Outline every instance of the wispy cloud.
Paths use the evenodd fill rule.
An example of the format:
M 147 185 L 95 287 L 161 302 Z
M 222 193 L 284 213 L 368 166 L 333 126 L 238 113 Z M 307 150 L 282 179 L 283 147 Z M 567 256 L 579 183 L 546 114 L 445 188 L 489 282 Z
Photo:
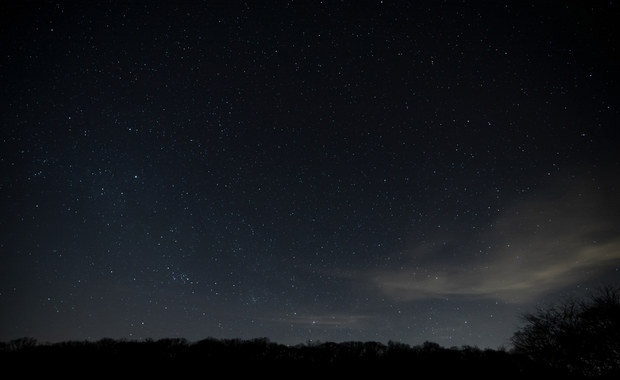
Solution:
M 575 190 L 555 199 L 538 199 L 519 202 L 505 211 L 491 230 L 479 239 L 490 243 L 493 249 L 477 256 L 466 254 L 466 259 L 458 265 L 447 266 L 437 250 L 437 260 L 429 259 L 428 245 L 411 251 L 412 263 L 421 255 L 426 257 L 424 265 L 414 265 L 364 274 L 365 278 L 389 296 L 397 299 L 408 300 L 438 297 L 464 296 L 500 299 L 507 302 L 528 302 L 546 293 L 592 277 L 602 269 L 620 265 L 620 225 L 613 209 L 618 210 L 618 203 L 612 194 L 605 194 L 599 190 Z M 467 245 L 474 246 L 470 240 Z
M 327 328 L 335 328 L 339 329 L 346 328 L 359 328 L 363 326 L 365 322 L 372 318 L 371 316 L 358 314 L 334 313 L 327 314 L 310 314 L 298 315 L 298 314 L 287 316 L 284 320 L 279 318 L 279 323 L 284 321 L 289 324 L 306 327 Z

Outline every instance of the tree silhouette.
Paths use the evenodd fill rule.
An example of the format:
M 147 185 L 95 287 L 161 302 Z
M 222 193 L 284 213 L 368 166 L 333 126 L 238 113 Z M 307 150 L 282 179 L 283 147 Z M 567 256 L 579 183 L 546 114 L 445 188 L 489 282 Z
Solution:
M 512 338 L 515 352 L 525 354 L 531 358 L 555 369 L 566 370 L 576 375 L 585 376 L 607 376 L 620 373 L 620 287 L 607 286 L 595 292 L 586 300 L 568 300 L 557 306 L 546 309 L 542 309 L 524 315 L 525 326 L 514 334 Z
M 183 377 L 203 373 L 209 376 L 225 375 L 256 378 L 264 376 L 288 378 L 292 376 L 313 377 L 324 376 L 354 378 L 377 378 L 396 377 L 413 370 L 417 377 L 451 378 L 472 376 L 478 379 L 521 379 L 551 372 L 521 355 L 515 355 L 506 351 L 484 350 L 470 346 L 446 348 L 432 342 L 426 342 L 416 346 L 390 341 L 387 346 L 379 342 L 317 342 L 288 346 L 272 342 L 265 338 L 248 340 L 206 338 L 193 344 L 181 338 L 137 341 L 117 340 L 106 338 L 96 341 L 72 341 L 38 344 L 31 338 L 22 338 L 5 343 L 0 342 L 0 366 L 7 374 L 18 369 L 23 376 L 48 376 L 57 373 L 64 376 L 77 375 L 81 378 L 96 373 L 98 377 L 114 377 L 121 374 L 125 377 Z

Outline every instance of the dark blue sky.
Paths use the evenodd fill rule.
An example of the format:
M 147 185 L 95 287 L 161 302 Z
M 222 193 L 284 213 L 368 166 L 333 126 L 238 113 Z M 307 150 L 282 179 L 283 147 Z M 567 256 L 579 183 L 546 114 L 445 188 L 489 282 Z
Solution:
M 615 2 L 561 1 L 536 2 L 402 1 L 138 2 L 24 2 L 1 6 L 0 113 L 2 128 L 0 158 L 0 341 L 28 335 L 43 341 L 110 338 L 215 337 L 266 337 L 288 345 L 313 340 L 394 340 L 416 345 L 428 339 L 446 346 L 475 345 L 492 348 L 508 344 L 520 314 L 571 296 L 583 296 L 594 286 L 620 282 L 620 160 L 619 34 L 615 25 L 620 8 Z

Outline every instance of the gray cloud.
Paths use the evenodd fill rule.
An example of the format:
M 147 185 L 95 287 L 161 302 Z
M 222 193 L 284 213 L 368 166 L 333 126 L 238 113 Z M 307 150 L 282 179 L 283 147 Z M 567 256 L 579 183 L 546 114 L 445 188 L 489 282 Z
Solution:
M 477 238 L 488 243 L 493 247 L 487 253 L 475 255 L 465 252 L 465 259 L 458 265 L 446 266 L 437 248 L 437 260 L 427 259 L 434 255 L 428 243 L 410 251 L 411 263 L 420 262 L 419 257 L 425 257 L 423 265 L 406 265 L 398 268 L 363 274 L 364 280 L 369 281 L 390 297 L 402 300 L 461 296 L 500 299 L 506 302 L 516 303 L 532 301 L 544 294 L 593 277 L 603 269 L 620 264 L 620 231 L 617 213 L 620 208 L 612 192 L 606 192 L 600 188 L 578 189 L 573 188 L 558 197 L 541 198 L 518 202 L 506 210 L 494 224 L 493 228 Z M 462 242 L 469 247 L 474 247 L 471 240 Z
M 278 318 L 277 322 L 281 323 L 283 322 L 300 327 L 329 329 L 332 328 L 338 329 L 347 328 L 362 328 L 372 317 L 368 315 L 340 313 L 330 313 L 328 314 L 300 314 L 290 315 L 285 318 Z

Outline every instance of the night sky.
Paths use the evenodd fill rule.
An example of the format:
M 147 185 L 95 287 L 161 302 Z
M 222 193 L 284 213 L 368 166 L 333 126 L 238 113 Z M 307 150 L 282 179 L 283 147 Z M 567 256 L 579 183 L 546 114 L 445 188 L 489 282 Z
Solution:
M 43 341 L 164 338 L 267 338 L 283 344 L 355 340 L 419 344 L 427 340 L 446 346 L 508 347 L 522 313 L 572 297 L 584 296 L 599 285 L 620 283 L 620 35 L 615 24 L 620 17 L 620 5 L 612 1 L 290 1 L 118 1 L 76 2 L 4 1 L 0 18 L 0 341 L 27 336 Z

